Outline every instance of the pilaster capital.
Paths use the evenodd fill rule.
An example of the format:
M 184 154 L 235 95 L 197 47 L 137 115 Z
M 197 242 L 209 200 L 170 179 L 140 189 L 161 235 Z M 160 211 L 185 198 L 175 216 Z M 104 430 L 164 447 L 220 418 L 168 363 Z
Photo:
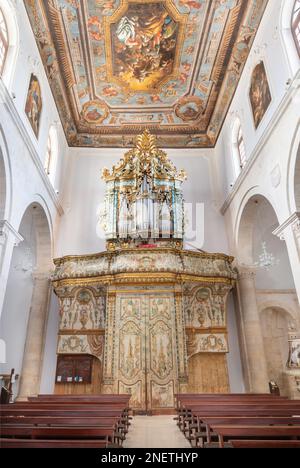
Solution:
M 24 239 L 13 227 L 7 220 L 0 220 L 0 244 L 4 244 L 9 237 L 10 236 L 12 236 L 14 240 L 14 246 L 18 246 Z

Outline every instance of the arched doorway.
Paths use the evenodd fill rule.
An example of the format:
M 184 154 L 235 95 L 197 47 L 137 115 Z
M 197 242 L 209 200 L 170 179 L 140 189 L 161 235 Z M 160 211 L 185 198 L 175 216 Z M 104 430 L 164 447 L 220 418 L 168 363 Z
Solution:
M 9 373 L 11 368 L 15 369 L 16 374 L 20 374 L 20 381 L 21 385 L 31 380 L 30 388 L 37 388 L 39 384 L 43 347 L 45 320 L 47 313 L 49 290 L 49 276 L 51 265 L 51 238 L 48 220 L 43 207 L 37 203 L 32 203 L 25 211 L 20 224 L 19 231 L 24 240 L 14 250 L 10 266 L 1 320 L 1 337 L 5 340 L 7 349 L 6 354 L 6 363 L 1 365 L 1 372 L 5 374 Z M 19 392 L 17 386 L 14 390 L 14 396 Z M 30 370 L 28 375 L 28 365 Z
M 296 322 L 290 313 L 283 309 L 275 306 L 273 307 L 270 306 L 262 310 L 260 315 L 264 345 L 269 381 L 276 381 L 281 391 L 281 395 L 289 396 L 289 392 L 286 384 L 286 380 L 283 372 L 287 364 L 289 353 L 288 338 L 289 340 L 289 331 L 296 329 Z
M 287 251 L 286 244 L 273 234 L 279 223 L 274 209 L 270 202 L 262 195 L 257 194 L 250 197 L 245 204 L 241 214 L 237 236 L 237 257 L 240 271 L 239 284 L 239 306 L 241 322 L 240 333 L 243 350 L 243 363 L 247 382 L 246 387 L 248 391 L 268 391 L 267 383 L 271 380 L 271 375 L 276 375 L 279 379 L 280 390 L 284 392 L 285 385 L 282 376 L 286 368 L 286 362 L 283 358 L 284 350 L 288 348 L 288 337 L 287 326 L 278 311 L 281 303 L 292 304 L 297 308 L 297 298 L 293 276 Z M 273 337 L 278 335 L 277 326 L 279 320 L 282 327 L 280 342 L 285 341 L 285 345 L 279 345 L 274 339 L 274 346 L 278 348 L 275 352 L 270 343 Z M 261 303 L 273 303 L 276 311 L 265 313 L 261 316 L 259 312 Z M 272 353 L 276 358 L 276 366 L 272 368 Z

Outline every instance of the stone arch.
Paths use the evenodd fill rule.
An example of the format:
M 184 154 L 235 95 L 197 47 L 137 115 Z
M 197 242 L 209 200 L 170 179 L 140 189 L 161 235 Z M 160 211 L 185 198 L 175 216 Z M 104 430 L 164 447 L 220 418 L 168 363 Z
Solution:
M 16 368 L 16 373 L 21 374 L 20 383 L 20 393 L 24 395 L 34 394 L 39 388 L 42 361 L 50 292 L 50 284 L 49 279 L 52 266 L 51 228 L 49 223 L 47 214 L 40 203 L 34 201 L 29 204 L 24 212 L 19 225 L 19 232 L 24 240 L 14 249 L 8 278 L 1 322 L 2 335 L 7 345 L 7 361 L 2 371 L 6 373 L 12 368 Z M 15 393 L 19 392 L 17 387 Z
M 36 247 L 36 253 L 34 269 L 39 272 L 49 272 L 52 268 L 52 225 L 49 211 L 47 206 L 42 198 L 38 194 L 33 197 L 34 199 L 26 208 L 22 216 L 19 227 L 20 234 L 22 235 L 22 227 L 28 218 L 29 216 L 31 219 L 31 223 L 30 228 L 34 237 L 35 235 Z
M 255 218 L 257 210 L 257 203 L 263 203 L 274 212 L 277 219 L 277 216 L 272 204 L 269 201 L 264 195 L 258 192 L 257 188 L 253 188 L 245 197 L 241 204 L 239 213 L 237 218 L 236 231 L 236 237 L 235 235 L 239 262 L 250 266 L 254 264 L 253 253 L 253 232 L 255 224 Z
M 276 236 L 273 233 L 279 225 L 277 214 L 272 203 L 262 194 L 257 193 L 255 194 L 250 194 L 244 201 L 241 208 L 238 226 L 236 245 L 237 247 L 237 258 L 239 265 L 247 267 L 256 267 L 256 282 L 259 289 L 293 289 L 294 291 L 295 286 L 286 244 Z M 274 256 L 269 267 L 264 263 L 264 268 L 259 268 L 262 267 L 260 256 L 265 254 Z

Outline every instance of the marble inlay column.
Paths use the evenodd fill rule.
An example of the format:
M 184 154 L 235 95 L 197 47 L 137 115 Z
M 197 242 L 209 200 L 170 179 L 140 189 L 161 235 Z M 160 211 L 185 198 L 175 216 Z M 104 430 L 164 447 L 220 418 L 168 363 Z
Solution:
M 248 268 L 240 268 L 239 271 L 238 285 L 241 311 L 241 317 L 245 349 L 244 356 L 246 361 L 245 366 L 248 371 L 248 391 L 260 393 L 264 393 L 269 391 L 268 384 L 268 376 L 264 348 L 261 326 L 256 298 L 255 277 L 255 270 Z
M 46 325 L 49 305 L 50 291 L 50 272 L 46 273 L 35 273 L 33 276 L 34 283 L 30 314 L 28 323 L 26 340 L 21 374 L 20 377 L 20 388 L 18 400 L 24 400 L 29 396 L 33 396 L 39 394 L 39 388 L 41 373 L 45 336 Z

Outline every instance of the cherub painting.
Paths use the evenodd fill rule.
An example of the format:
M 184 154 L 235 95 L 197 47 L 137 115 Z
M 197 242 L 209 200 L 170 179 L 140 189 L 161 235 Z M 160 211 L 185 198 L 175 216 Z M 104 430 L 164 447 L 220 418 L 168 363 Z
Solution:
M 150 4 L 130 3 L 127 13 L 113 27 L 112 34 L 113 40 L 112 44 L 113 48 L 113 67 L 114 75 L 118 76 L 128 87 L 135 91 L 146 91 L 155 87 L 159 81 L 171 74 L 174 65 L 176 44 L 178 30 L 178 26 L 161 3 L 156 2 Z

